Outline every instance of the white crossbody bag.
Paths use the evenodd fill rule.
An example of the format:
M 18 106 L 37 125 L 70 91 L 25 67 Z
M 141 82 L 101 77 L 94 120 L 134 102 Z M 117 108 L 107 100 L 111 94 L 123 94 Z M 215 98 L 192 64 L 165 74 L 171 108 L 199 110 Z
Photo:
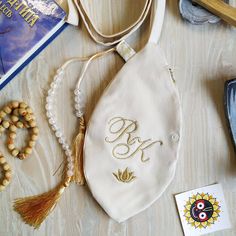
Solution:
M 75 2 L 85 25 L 92 38 L 98 43 L 108 46 L 119 43 L 115 50 L 123 57 L 126 62 L 107 88 L 100 99 L 88 123 L 84 146 L 84 170 L 86 181 L 94 197 L 111 218 L 121 222 L 144 210 L 160 197 L 170 183 L 174 176 L 178 154 L 181 131 L 181 113 L 179 96 L 168 65 L 161 49 L 157 43 L 161 32 L 165 8 L 165 0 L 154 1 L 150 0 L 145 2 L 145 7 L 138 21 L 125 31 L 112 35 L 107 36 L 98 31 L 83 6 L 83 0 Z M 150 38 L 147 44 L 140 52 L 136 53 L 123 40 L 139 28 L 150 10 L 152 8 L 152 28 Z M 79 95 L 81 83 L 79 83 L 77 90 Z M 81 109 L 81 116 L 84 110 Z

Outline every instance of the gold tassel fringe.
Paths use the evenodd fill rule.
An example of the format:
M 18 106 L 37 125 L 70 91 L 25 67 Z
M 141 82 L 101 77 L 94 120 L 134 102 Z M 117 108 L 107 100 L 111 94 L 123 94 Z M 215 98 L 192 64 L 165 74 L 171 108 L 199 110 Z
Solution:
M 66 181 L 50 191 L 42 194 L 30 197 L 16 199 L 13 206 L 15 211 L 19 213 L 23 221 L 36 229 L 40 227 L 41 224 L 51 212 L 52 212 L 60 198 L 65 189 L 69 184 L 70 180 L 68 177 L 68 181 Z
M 84 117 L 80 117 L 79 132 L 74 141 L 73 147 L 74 157 L 74 176 L 72 177 L 73 181 L 77 183 L 78 184 L 83 185 L 85 184 L 85 180 L 83 168 L 83 148 L 84 144 L 85 130 L 86 130 Z

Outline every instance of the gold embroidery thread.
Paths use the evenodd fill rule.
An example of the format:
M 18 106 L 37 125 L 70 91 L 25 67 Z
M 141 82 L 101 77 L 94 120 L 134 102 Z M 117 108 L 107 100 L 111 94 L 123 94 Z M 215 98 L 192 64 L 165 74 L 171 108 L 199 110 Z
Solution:
M 115 177 L 119 182 L 128 183 L 132 182 L 136 177 L 134 174 L 134 172 L 130 171 L 129 171 L 128 167 L 123 171 L 119 169 L 118 169 L 117 173 L 113 172 L 113 174 Z
M 140 153 L 140 158 L 142 162 L 146 162 L 150 160 L 150 158 L 145 157 L 144 152 L 146 149 L 151 148 L 154 144 L 159 143 L 160 146 L 164 144 L 161 140 L 157 141 L 152 141 L 152 139 L 143 140 L 139 137 L 138 136 L 134 136 L 135 131 L 137 131 L 138 127 L 137 121 L 132 120 L 123 118 L 121 117 L 116 117 L 111 119 L 108 123 L 110 126 L 109 125 L 109 130 L 110 136 L 105 138 L 106 142 L 111 144 L 116 142 L 120 142 L 114 146 L 112 150 L 112 156 L 117 159 L 128 159 L 133 157 Z M 122 141 L 125 140 L 125 142 Z

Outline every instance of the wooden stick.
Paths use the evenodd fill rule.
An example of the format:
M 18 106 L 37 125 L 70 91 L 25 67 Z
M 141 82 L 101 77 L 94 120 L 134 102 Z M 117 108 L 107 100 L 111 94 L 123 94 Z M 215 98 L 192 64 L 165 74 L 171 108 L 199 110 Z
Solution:
M 233 7 L 226 3 L 222 0 L 194 0 L 192 1 L 202 6 L 207 9 L 211 12 L 218 16 L 228 23 L 236 27 L 236 8 Z

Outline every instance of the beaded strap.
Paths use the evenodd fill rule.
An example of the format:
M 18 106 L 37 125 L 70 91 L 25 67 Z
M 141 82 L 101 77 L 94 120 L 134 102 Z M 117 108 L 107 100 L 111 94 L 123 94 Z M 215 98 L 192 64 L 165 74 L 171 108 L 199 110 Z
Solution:
M 56 117 L 54 113 L 53 112 L 53 106 L 55 103 L 54 95 L 63 78 L 64 73 L 66 68 L 72 63 L 78 61 L 84 61 L 88 59 L 89 58 L 73 58 L 65 63 L 62 67 L 58 69 L 56 74 L 54 77 L 53 81 L 50 86 L 46 100 L 46 107 L 45 105 L 46 111 L 46 115 L 48 119 L 48 121 L 58 140 L 59 144 L 61 144 L 62 148 L 64 151 L 66 156 L 67 166 L 66 177 L 72 177 L 74 174 L 74 159 L 72 155 L 72 149 L 69 144 L 62 132 L 61 128 L 56 124 Z M 81 113 L 76 112 L 76 116 L 77 115 Z M 76 105 L 77 110 L 79 105 Z

